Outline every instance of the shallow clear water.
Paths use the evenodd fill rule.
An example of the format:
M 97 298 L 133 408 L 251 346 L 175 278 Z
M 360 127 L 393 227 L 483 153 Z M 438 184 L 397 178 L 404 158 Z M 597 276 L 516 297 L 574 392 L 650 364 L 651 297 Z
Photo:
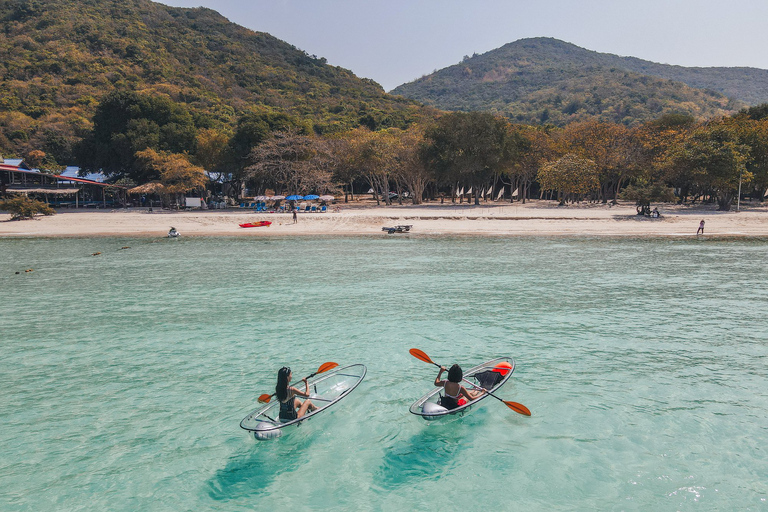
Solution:
M 438 509 L 536 510 L 766 510 L 768 506 L 768 333 L 767 240 L 509 238 L 505 239 L 376 237 L 296 239 L 203 238 L 161 239 L 0 239 L 0 340 L 0 510 L 157 510 L 350 509 L 373 510 Z M 358 389 L 335 407 L 279 440 L 257 443 L 238 427 L 240 420 L 254 408 L 257 395 L 272 392 L 277 368 L 289 364 L 299 379 L 327 361 L 367 364 L 368 376 Z M 443 425 L 428 424 L 408 413 L 408 406 L 429 389 L 435 370 L 407 354 L 411 347 L 421 348 L 439 363 L 472 365 L 503 354 L 516 357 L 518 369 L 499 395 L 530 407 L 534 415 L 526 419 L 489 398 L 468 417 Z

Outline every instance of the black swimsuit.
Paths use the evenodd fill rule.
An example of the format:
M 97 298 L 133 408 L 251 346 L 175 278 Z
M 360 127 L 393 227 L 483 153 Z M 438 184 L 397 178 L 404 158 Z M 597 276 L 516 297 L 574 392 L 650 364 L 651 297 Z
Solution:
M 279 416 L 280 420 L 285 421 L 290 421 L 294 420 L 298 418 L 297 413 L 294 406 L 295 400 L 294 396 L 292 395 L 284 402 L 280 402 L 280 409 Z
M 450 410 L 454 409 L 459 407 L 458 401 L 461 395 L 461 386 L 457 395 L 456 396 L 452 396 L 448 394 L 447 390 L 445 390 L 445 394 L 441 397 L 440 401 L 440 405 Z

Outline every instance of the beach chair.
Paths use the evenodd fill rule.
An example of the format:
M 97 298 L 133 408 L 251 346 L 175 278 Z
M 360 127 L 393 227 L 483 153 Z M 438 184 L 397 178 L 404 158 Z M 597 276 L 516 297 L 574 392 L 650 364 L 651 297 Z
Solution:
M 306 212 L 310 212 L 310 207 L 311 206 L 307 205 L 304 210 Z
M 317 207 L 315 206 L 311 206 L 311 210 L 310 211 L 314 213 L 317 212 Z
M 323 206 L 321 206 L 319 211 L 322 213 L 326 213 L 327 212 L 327 208 L 324 204 Z

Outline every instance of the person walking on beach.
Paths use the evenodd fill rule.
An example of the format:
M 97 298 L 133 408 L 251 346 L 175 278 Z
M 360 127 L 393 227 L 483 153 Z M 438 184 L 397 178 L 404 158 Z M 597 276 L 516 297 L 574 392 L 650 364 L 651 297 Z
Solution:
M 298 223 L 297 222 L 297 211 L 295 207 L 292 211 L 293 221 L 294 224 Z
M 696 235 L 702 234 L 703 236 L 704 232 L 705 220 L 704 222 L 703 218 L 700 223 Z

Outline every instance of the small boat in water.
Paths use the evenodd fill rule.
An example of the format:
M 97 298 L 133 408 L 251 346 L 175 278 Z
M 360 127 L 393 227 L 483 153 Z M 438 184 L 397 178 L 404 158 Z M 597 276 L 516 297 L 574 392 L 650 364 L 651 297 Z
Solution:
M 257 440 L 266 440 L 281 437 L 285 431 L 317 415 L 345 397 L 361 383 L 367 372 L 366 366 L 362 364 L 354 364 L 343 367 L 339 367 L 310 379 L 308 383 L 310 394 L 309 399 L 318 407 L 314 411 L 306 413 L 303 417 L 283 422 L 279 418 L 280 402 L 275 400 L 253 411 L 241 421 L 240 427 L 252 433 Z
M 180 234 L 176 229 L 175 227 L 171 227 L 168 233 L 168 238 L 177 238 L 181 235 Z
M 272 222 L 270 221 L 259 221 L 255 222 L 252 222 L 239 224 L 239 226 L 243 228 L 260 227 L 265 227 L 270 226 Z
M 460 403 L 459 407 L 452 409 L 448 409 L 439 404 L 443 387 L 436 387 L 415 402 L 409 409 L 411 413 L 419 416 L 428 421 L 442 420 L 460 417 L 470 412 L 473 407 L 491 395 L 486 393 L 471 401 Z M 501 357 L 485 362 L 470 369 L 464 374 L 464 378 L 479 388 L 483 388 L 493 393 L 502 387 L 513 374 L 515 366 L 515 360 L 509 357 Z M 466 386 L 466 383 L 461 383 Z

